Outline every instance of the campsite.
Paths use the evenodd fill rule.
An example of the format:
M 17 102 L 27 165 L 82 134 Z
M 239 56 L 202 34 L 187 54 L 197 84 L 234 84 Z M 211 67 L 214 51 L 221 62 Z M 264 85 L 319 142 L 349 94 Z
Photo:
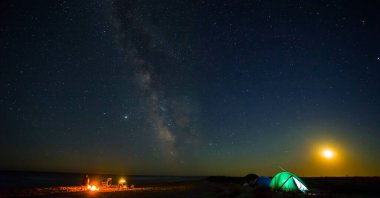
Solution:
M 244 185 L 247 180 L 245 179 L 248 175 L 245 177 L 210 177 L 206 179 L 208 182 L 209 192 L 212 192 L 209 197 L 216 197 L 220 198 L 225 197 L 273 197 L 298 197 L 339 198 L 344 198 L 365 197 L 371 198 L 380 197 L 380 192 L 378 187 L 380 184 L 380 177 L 306 177 L 300 178 L 294 174 L 284 173 L 278 173 L 274 178 L 278 177 L 275 181 L 271 183 L 276 190 L 271 189 L 270 187 L 266 188 L 260 185 L 259 180 L 249 185 Z M 286 181 L 288 178 L 297 178 L 304 185 L 306 185 L 308 190 L 304 194 L 296 184 L 296 182 L 290 180 Z M 263 176 L 257 176 L 258 179 Z M 240 185 L 242 181 L 243 185 Z
M 110 176 L 117 182 L 97 185 L 92 189 L 93 186 L 83 190 L 79 185 L 74 185 L 43 187 L 29 187 L 15 188 L 12 190 L 0 190 L 0 197 L 116 197 L 133 197 L 137 198 L 158 197 L 176 197 L 235 198 L 276 197 L 291 197 L 344 198 L 365 197 L 374 198 L 380 196 L 378 188 L 380 185 L 380 177 L 299 177 L 293 173 L 287 172 L 279 172 L 273 176 L 261 176 L 252 173 L 242 177 L 213 176 L 207 177 L 194 177 L 170 178 L 151 177 L 150 182 L 139 182 L 137 178 L 128 180 L 129 177 L 117 181 L 115 176 Z M 109 181 L 109 175 L 104 176 L 105 181 Z M 118 185 L 118 181 L 123 185 L 121 189 Z

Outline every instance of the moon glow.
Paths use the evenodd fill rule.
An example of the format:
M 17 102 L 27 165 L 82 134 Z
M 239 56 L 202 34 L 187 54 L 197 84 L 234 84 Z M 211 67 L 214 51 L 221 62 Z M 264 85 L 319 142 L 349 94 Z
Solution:
M 322 152 L 324 153 L 322 153 L 325 158 L 330 159 L 334 157 L 334 155 L 333 151 L 332 151 L 328 149 L 327 149 Z

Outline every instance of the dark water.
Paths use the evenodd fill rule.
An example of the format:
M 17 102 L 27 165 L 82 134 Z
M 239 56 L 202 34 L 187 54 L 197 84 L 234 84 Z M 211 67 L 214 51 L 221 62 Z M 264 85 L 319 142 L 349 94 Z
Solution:
M 45 187 L 68 186 L 77 186 L 81 185 L 82 178 L 85 174 L 71 173 L 56 173 L 34 172 L 0 172 L 0 189 L 11 189 L 26 188 Z M 134 184 L 135 185 L 143 184 L 164 183 L 170 182 L 191 181 L 198 180 L 203 177 L 195 177 L 173 176 L 129 176 L 121 175 L 99 174 L 89 174 L 90 179 L 90 183 L 99 185 L 100 181 L 104 181 L 108 178 L 113 178 L 113 184 L 117 184 L 120 177 L 126 177 L 128 185 Z

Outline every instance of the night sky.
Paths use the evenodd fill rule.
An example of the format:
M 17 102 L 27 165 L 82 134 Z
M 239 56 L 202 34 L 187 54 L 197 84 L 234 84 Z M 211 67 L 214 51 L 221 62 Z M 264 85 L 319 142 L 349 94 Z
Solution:
M 261 175 L 273 175 L 283 168 L 302 176 L 380 175 L 380 3 L 376 1 L 206 1 L 124 1 L 120 0 L 46 1 L 9 1 L 0 2 L 0 170 L 19 170 L 169 175 L 233 175 L 242 176 L 252 172 Z M 334 159 L 323 159 L 318 152 L 323 148 L 333 149 L 335 155 Z

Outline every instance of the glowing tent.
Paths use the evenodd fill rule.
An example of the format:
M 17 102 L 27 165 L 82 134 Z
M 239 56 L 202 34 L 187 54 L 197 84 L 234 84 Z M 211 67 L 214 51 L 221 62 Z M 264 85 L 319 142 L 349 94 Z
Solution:
M 280 172 L 274 176 L 269 185 L 271 189 L 276 191 L 295 192 L 302 192 L 304 193 L 309 190 L 308 189 L 305 184 L 299 177 L 292 173 L 288 172 Z

